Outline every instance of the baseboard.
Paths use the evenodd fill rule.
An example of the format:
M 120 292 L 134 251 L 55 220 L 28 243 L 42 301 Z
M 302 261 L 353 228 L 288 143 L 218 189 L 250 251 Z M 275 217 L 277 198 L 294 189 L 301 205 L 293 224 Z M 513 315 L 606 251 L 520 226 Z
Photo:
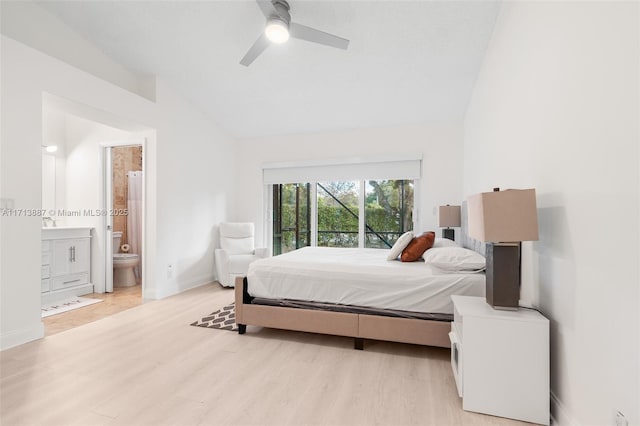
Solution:
M 552 425 L 557 426 L 577 426 L 578 424 L 572 417 L 569 413 L 566 407 L 557 397 L 552 391 L 551 394 L 551 413 Z
M 204 285 L 209 284 L 215 281 L 214 275 L 207 275 L 205 276 L 197 277 L 187 281 L 175 283 L 170 283 L 175 285 L 169 288 L 166 287 L 161 289 L 156 288 L 151 291 L 145 291 L 144 299 L 162 299 Z
M 94 287 L 92 283 L 89 283 L 75 288 L 58 290 L 45 293 L 42 293 L 41 300 L 41 304 L 44 305 L 55 303 L 62 300 L 84 295 L 92 293 L 94 291 Z
M 31 341 L 39 339 L 44 337 L 44 324 L 41 322 L 31 327 L 24 328 L 19 330 L 15 330 L 0 334 L 0 350 L 2 351 Z
M 199 277 L 188 281 L 183 283 L 179 283 L 180 291 L 181 292 L 215 282 L 217 280 L 213 274 Z
M 143 299 L 143 301 L 149 301 L 159 299 L 156 295 L 156 293 L 155 288 L 149 289 L 148 286 L 145 286 L 144 291 L 142 295 Z

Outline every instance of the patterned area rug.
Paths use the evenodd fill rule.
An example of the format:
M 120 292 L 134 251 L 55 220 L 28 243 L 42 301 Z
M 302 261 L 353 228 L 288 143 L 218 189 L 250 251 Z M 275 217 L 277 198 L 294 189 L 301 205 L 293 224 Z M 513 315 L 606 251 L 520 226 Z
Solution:
M 238 328 L 235 322 L 235 306 L 233 302 L 231 304 L 220 309 L 197 321 L 190 324 L 192 326 L 219 329 L 233 331 L 237 331 Z

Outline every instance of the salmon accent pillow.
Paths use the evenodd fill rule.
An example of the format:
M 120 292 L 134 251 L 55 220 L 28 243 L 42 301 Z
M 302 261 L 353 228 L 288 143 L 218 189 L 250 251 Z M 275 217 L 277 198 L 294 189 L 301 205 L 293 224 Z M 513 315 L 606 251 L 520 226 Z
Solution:
M 401 262 L 411 262 L 418 261 L 422 256 L 425 251 L 433 246 L 435 238 L 435 232 L 426 232 L 421 235 L 417 237 L 413 238 L 406 248 L 402 251 L 401 258 Z

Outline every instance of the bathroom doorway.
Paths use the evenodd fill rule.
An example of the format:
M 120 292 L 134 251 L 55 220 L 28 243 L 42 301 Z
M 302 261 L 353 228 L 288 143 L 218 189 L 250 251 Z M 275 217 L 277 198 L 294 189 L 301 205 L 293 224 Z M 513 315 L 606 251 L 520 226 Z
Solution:
M 48 215 L 43 221 L 43 248 L 48 247 L 48 251 L 42 251 L 42 280 L 41 304 L 45 335 L 50 335 L 115 314 L 143 303 L 142 290 L 149 293 L 145 295 L 147 299 L 154 299 L 154 287 L 143 266 L 154 263 L 154 251 L 142 248 L 136 285 L 128 288 L 129 292 L 105 292 L 105 280 L 108 270 L 110 275 L 109 283 L 113 286 L 113 233 L 106 238 L 107 205 L 105 187 L 113 183 L 111 162 L 107 173 L 105 160 L 107 147 L 136 146 L 142 147 L 142 172 L 155 170 L 155 130 L 104 111 L 48 93 L 42 93 L 42 144 L 43 153 L 42 176 L 42 207 Z M 56 271 L 55 242 L 59 233 L 67 233 L 80 228 L 83 234 L 67 236 L 62 240 L 83 238 L 82 245 L 73 244 L 71 248 L 58 244 L 62 252 L 73 257 L 70 274 L 84 282 L 63 286 L 71 279 L 62 279 L 68 271 Z M 153 200 L 155 193 L 155 173 L 149 173 L 144 178 L 142 201 L 143 216 L 151 225 L 155 219 L 154 204 L 145 205 L 146 196 Z M 57 145 L 58 151 L 51 153 L 46 149 Z M 145 234 L 145 221 L 141 221 L 141 234 Z M 87 245 L 84 239 L 88 239 L 90 250 L 83 250 Z M 107 243 L 110 256 L 106 256 Z
M 103 143 L 104 194 L 103 194 L 105 214 L 104 218 L 105 242 L 105 292 L 125 294 L 136 297 L 142 297 L 145 275 L 143 242 L 144 238 L 145 180 L 144 176 L 145 140 L 133 141 L 111 142 Z

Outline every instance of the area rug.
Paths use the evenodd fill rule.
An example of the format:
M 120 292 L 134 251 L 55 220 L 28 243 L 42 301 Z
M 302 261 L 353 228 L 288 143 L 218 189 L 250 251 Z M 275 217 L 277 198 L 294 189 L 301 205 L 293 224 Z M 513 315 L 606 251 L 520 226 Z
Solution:
M 103 301 L 99 299 L 75 297 L 58 301 L 45 306 L 42 306 L 41 311 L 42 318 L 43 318 L 69 311 L 101 302 Z
M 238 328 L 235 322 L 235 304 L 231 302 L 231 304 L 213 312 L 199 320 L 190 324 L 192 326 L 219 329 L 233 331 L 237 331 Z

